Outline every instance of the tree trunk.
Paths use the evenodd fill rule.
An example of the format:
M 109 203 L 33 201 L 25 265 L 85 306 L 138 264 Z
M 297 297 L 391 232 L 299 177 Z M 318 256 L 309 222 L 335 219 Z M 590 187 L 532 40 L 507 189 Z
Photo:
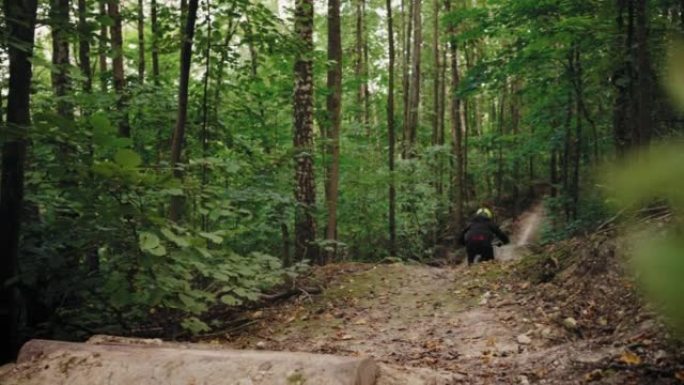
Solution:
M 92 89 L 92 73 L 90 61 L 90 41 L 91 37 L 90 35 L 91 31 L 87 21 L 88 9 L 86 0 L 78 0 L 78 11 L 79 21 L 78 25 L 79 33 L 79 63 L 81 72 L 84 78 L 82 88 L 85 93 L 90 93 Z
M 626 29 L 625 31 L 624 14 L 627 0 L 617 0 L 617 14 L 616 18 L 617 32 L 617 36 L 615 42 L 615 50 L 616 54 L 624 58 L 615 71 L 613 75 L 613 84 L 617 89 L 616 97 L 613 108 L 613 137 L 616 150 L 619 157 L 623 157 L 626 153 L 629 142 L 629 96 L 629 90 L 627 84 L 628 80 L 628 68 L 629 64 L 628 60 L 631 50 L 625 47 L 626 42 L 625 39 Z
M 69 28 L 69 0 L 51 0 L 50 15 L 50 23 L 52 39 L 52 62 L 54 69 L 51 73 L 52 85 L 55 96 L 57 100 L 57 113 L 61 116 L 68 119 L 73 119 L 73 105 L 65 99 L 70 91 L 71 87 L 69 75 Z
M 356 122 L 365 124 L 364 112 L 365 100 L 365 95 L 364 64 L 364 16 L 363 12 L 365 0 L 356 0 L 356 16 L 355 39 L 355 65 L 354 69 L 355 73 L 355 77 L 357 84 L 356 107 Z
M 388 31 L 389 56 L 388 71 L 388 86 L 387 109 L 387 121 L 389 153 L 388 156 L 388 165 L 390 174 L 389 189 L 389 252 L 390 256 L 395 256 L 397 251 L 396 246 L 396 195 L 394 175 L 395 148 L 394 105 L 394 77 L 395 55 L 394 38 L 391 0 L 386 0 Z
M 103 23 L 101 23 L 99 41 L 98 45 L 99 67 L 99 74 L 102 93 L 107 91 L 107 48 L 106 44 L 107 38 L 107 26 Z M 106 4 L 103 0 L 102 2 L 99 2 L 99 13 L 101 18 L 103 18 L 107 15 Z
M 295 215 L 295 257 L 299 260 L 307 259 L 313 261 L 317 260 L 317 249 L 315 244 L 316 226 L 314 215 L 315 203 L 315 185 L 313 161 L 313 63 L 312 59 L 313 47 L 313 0 L 296 0 L 295 7 L 295 32 L 299 38 L 301 46 L 296 55 L 294 70 L 294 136 L 293 141 L 295 165 L 295 177 L 296 183 L 295 196 L 297 205 Z
M 499 136 L 497 146 L 497 166 L 496 181 L 497 197 L 500 201 L 503 197 L 503 172 L 504 174 L 503 165 L 503 157 L 502 138 L 505 133 L 505 106 L 507 99 L 506 95 L 507 93 L 507 85 L 504 85 L 503 91 L 499 100 L 499 110 L 497 115 L 499 130 Z
M 406 24 L 403 29 L 405 38 L 404 43 L 404 49 L 402 74 L 403 78 L 402 82 L 403 102 L 402 140 L 402 158 L 408 158 L 409 127 L 408 123 L 409 119 L 410 103 L 410 75 L 411 53 L 411 42 L 413 29 L 414 9 L 415 0 L 405 0 L 409 2 L 409 9 L 408 18 L 406 18 Z
M 577 83 L 579 88 L 576 97 L 575 115 L 576 121 L 574 150 L 574 169 L 572 187 L 572 218 L 577 219 L 578 215 L 578 211 L 580 191 L 580 169 L 582 150 L 583 145 L 582 140 L 582 118 L 580 113 L 581 105 L 581 101 L 580 96 L 583 88 L 581 58 L 579 48 L 575 48 L 575 74 Z
M 549 180 L 551 187 L 550 196 L 554 198 L 558 195 L 557 185 L 558 183 L 557 162 L 558 152 L 554 144 L 551 151 L 549 167 Z
M 325 185 L 326 203 L 328 214 L 326 230 L 326 240 L 333 242 L 337 241 L 337 208 L 339 181 L 339 156 L 340 151 L 339 142 L 341 118 L 342 74 L 342 55 L 340 9 L 340 0 L 328 0 L 328 58 L 329 66 L 327 76 L 327 86 L 328 90 L 327 101 L 327 110 L 328 118 L 326 122 L 327 127 L 326 150 L 328 161 L 326 165 L 326 175 Z M 337 246 L 335 242 L 332 251 L 320 255 L 324 264 L 337 256 Z
M 21 343 L 20 328 L 20 295 L 16 284 L 9 284 L 10 279 L 18 274 L 19 243 L 24 192 L 24 169 L 27 143 L 26 132 L 31 123 L 30 114 L 30 93 L 32 73 L 32 62 L 37 5 L 37 0 L 3 1 L 6 27 L 6 39 L 22 45 L 12 44 L 8 46 L 9 66 L 9 83 L 7 113 L 6 121 L 8 126 L 13 128 L 18 134 L 7 137 L 2 147 L 2 171 L 0 181 L 0 245 L 1 254 L 0 282 L 4 282 L 0 290 L 0 340 L 3 341 L 0 353 L 0 362 L 7 362 L 13 359 Z
M 370 140 L 371 134 L 371 111 L 369 81 L 370 73 L 368 31 L 366 19 L 366 0 L 364 0 L 362 8 L 363 26 L 363 69 L 362 76 L 363 80 L 362 87 L 363 85 L 364 111 L 364 124 L 366 127 L 366 135 Z
M 206 160 L 208 156 L 208 147 L 209 143 L 208 132 L 209 107 L 208 103 L 209 97 L 209 88 L 211 57 L 211 51 L 212 23 L 211 19 L 212 13 L 211 2 L 208 0 L 206 2 L 206 26 L 207 30 L 206 34 L 205 57 L 205 72 L 203 78 L 202 122 L 201 140 L 202 146 L 202 158 Z M 203 162 L 201 169 L 201 185 L 200 208 L 204 208 L 205 196 L 204 192 L 208 181 L 208 170 L 206 162 Z M 201 214 L 201 226 L 204 232 L 208 230 L 208 216 L 205 214 Z
M 461 101 L 456 91 L 457 91 L 460 85 L 460 78 L 458 64 L 458 50 L 456 40 L 456 32 L 454 26 L 449 27 L 451 62 L 451 102 L 450 111 L 451 127 L 452 155 L 456 162 L 455 167 L 456 172 L 453 174 L 452 187 L 452 199 L 451 208 L 453 215 L 453 227 L 457 229 L 461 227 L 463 220 L 463 164 L 464 160 L 463 153 L 463 140 L 461 122 Z M 451 12 L 451 1 L 447 0 L 445 4 L 447 13 Z
M 223 88 L 222 85 L 224 73 L 225 65 L 228 59 L 228 49 L 222 49 L 220 58 L 217 69 L 216 84 L 213 103 L 214 111 L 213 122 L 218 122 L 219 108 L 221 104 L 221 92 Z M 227 48 L 231 42 L 234 35 L 237 24 L 231 19 L 229 23 L 225 37 L 223 41 L 223 46 Z
M 137 26 L 138 38 L 138 74 L 139 84 L 143 84 L 145 75 L 145 50 L 144 27 L 144 0 L 138 0 Z
M 650 59 L 648 47 L 648 17 L 647 0 L 635 0 L 635 15 L 636 19 L 635 30 L 635 41 L 636 45 L 635 49 L 637 72 L 637 86 L 636 90 L 638 95 L 636 102 L 638 118 L 636 123 L 633 127 L 633 136 L 635 145 L 646 145 L 650 142 L 652 119 L 651 115 L 652 103 L 652 85 L 651 78 Z
M 112 67 L 114 86 L 118 98 L 117 103 L 117 108 L 120 114 L 118 126 L 119 128 L 119 135 L 125 137 L 130 137 L 130 128 L 127 115 L 127 106 L 125 94 L 125 86 L 126 88 L 124 69 L 122 39 L 122 20 L 119 9 L 119 0 L 108 0 L 108 11 L 113 23 L 110 29 L 112 52 L 113 50 Z
M 159 29 L 157 17 L 157 0 L 151 0 L 150 9 L 150 13 L 152 38 L 151 45 L 152 67 L 152 73 L 154 84 L 158 86 L 160 82 L 159 55 L 158 49 Z
M 184 140 L 187 117 L 188 93 L 188 88 L 191 65 L 193 39 L 194 35 L 198 4 L 198 0 L 190 0 L 187 11 L 187 15 L 183 35 L 184 38 L 181 45 L 181 60 L 180 75 L 178 93 L 178 107 L 177 118 L 172 138 L 171 155 L 171 160 L 170 165 L 173 171 L 174 178 L 182 179 L 182 172 L 178 165 L 180 161 Z M 174 221 L 180 220 L 183 210 L 183 197 L 174 196 L 171 201 L 169 218 Z
M 413 8 L 413 26 L 414 30 L 412 63 L 411 70 L 411 78 L 409 88 L 409 98 L 408 121 L 407 128 L 408 132 L 407 137 L 408 141 L 407 150 L 408 157 L 413 157 L 415 154 L 416 139 L 419 120 L 421 73 L 422 24 L 421 5 L 421 0 L 413 0 L 415 4 Z
M 561 171 L 563 204 L 566 222 L 571 219 L 571 208 L 567 197 L 570 195 L 570 168 L 572 144 L 572 135 L 571 128 L 573 116 L 573 102 L 574 104 L 573 92 L 569 92 L 566 108 L 566 118 L 564 124 L 564 144 L 563 149 Z M 574 76 L 574 58 L 572 54 L 568 54 L 568 77 Z
M 439 27 L 439 0 L 433 0 L 433 51 L 433 97 L 432 142 L 431 144 L 434 146 L 439 144 L 440 113 L 439 114 L 440 98 L 440 70 Z M 439 194 L 439 182 L 436 186 Z

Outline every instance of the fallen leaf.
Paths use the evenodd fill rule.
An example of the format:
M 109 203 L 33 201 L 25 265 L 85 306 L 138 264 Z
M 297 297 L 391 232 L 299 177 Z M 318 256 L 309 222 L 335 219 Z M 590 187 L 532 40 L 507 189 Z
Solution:
M 577 322 L 574 318 L 570 317 L 567 317 L 563 322 L 563 327 L 564 325 L 567 329 L 571 329 L 572 330 L 577 328 Z
M 518 335 L 516 339 L 519 344 L 524 345 L 528 345 L 532 343 L 532 339 L 528 336 L 524 334 L 520 334 L 522 335 Z
M 628 351 L 626 351 L 620 356 L 619 361 L 620 361 L 628 365 L 639 365 L 641 362 L 641 358 L 637 355 L 635 353 Z
M 585 374 L 584 379 L 587 382 L 592 382 L 600 380 L 603 376 L 603 372 L 599 369 L 596 369 L 591 372 Z
M 684 371 L 680 371 L 682 370 L 675 372 L 675 378 L 680 381 L 684 382 Z
M 368 323 L 366 319 L 360 319 L 358 320 L 353 324 L 358 325 L 366 325 Z

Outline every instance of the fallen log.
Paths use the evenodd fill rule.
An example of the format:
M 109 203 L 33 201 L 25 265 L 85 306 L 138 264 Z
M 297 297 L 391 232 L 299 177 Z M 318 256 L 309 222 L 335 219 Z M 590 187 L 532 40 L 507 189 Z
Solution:
M 199 345 L 178 345 L 155 340 L 151 343 L 133 342 L 116 343 L 116 338 L 109 340 L 100 338 L 97 343 L 75 343 L 40 340 L 28 341 L 21 350 L 16 365 L 0 370 L 0 382 L 4 385 L 102 385 L 110 384 L 169 385 L 204 384 L 209 385 L 229 384 L 274 385 L 312 384 L 321 385 L 374 385 L 378 374 L 378 367 L 371 358 L 344 357 L 303 353 L 229 350 L 211 348 Z

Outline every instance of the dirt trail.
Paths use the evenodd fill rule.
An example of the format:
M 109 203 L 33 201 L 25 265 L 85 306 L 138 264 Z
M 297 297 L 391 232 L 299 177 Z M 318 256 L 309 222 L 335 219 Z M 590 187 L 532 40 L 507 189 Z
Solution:
M 579 340 L 546 312 L 559 312 L 554 306 L 534 307 L 526 290 L 531 284 L 523 280 L 502 279 L 514 264 L 515 260 L 537 233 L 543 215 L 541 206 L 536 206 L 520 218 L 513 238 L 514 244 L 499 253 L 497 262 L 477 265 L 443 268 L 398 264 L 372 266 L 357 264 L 329 267 L 337 276 L 327 276 L 329 288 L 317 297 L 301 296 L 297 300 L 253 313 L 256 325 L 227 341 L 231 347 L 373 356 L 383 364 L 379 385 L 428 384 L 529 384 L 584 383 L 583 373 L 577 374 L 576 366 L 589 365 L 617 352 L 615 347 L 590 340 Z

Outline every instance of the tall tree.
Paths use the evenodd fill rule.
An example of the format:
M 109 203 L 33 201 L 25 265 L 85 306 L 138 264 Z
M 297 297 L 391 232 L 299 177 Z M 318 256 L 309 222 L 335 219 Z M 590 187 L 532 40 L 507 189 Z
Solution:
M 362 12 L 363 24 L 363 45 L 362 49 L 363 53 L 363 64 L 362 77 L 363 81 L 362 85 L 363 89 L 363 94 L 364 124 L 366 127 L 366 134 L 370 139 L 371 133 L 371 119 L 370 90 L 369 83 L 370 73 L 369 50 L 369 42 L 367 22 L 367 10 L 366 12 L 367 1 L 363 0 Z
M 70 62 L 69 57 L 69 0 L 51 0 L 50 13 L 50 22 L 52 42 L 52 62 L 54 69 L 52 72 L 52 87 L 57 100 L 57 111 L 60 116 L 67 118 L 73 118 L 73 105 L 67 99 L 71 87 L 69 73 L 69 66 Z
M 393 23 L 392 12 L 392 0 L 386 0 L 388 37 L 388 53 L 389 57 L 388 70 L 388 81 L 387 114 L 388 144 L 389 149 L 388 158 L 388 165 L 390 174 L 389 193 L 389 211 L 388 215 L 389 219 L 389 252 L 392 256 L 396 255 L 396 195 L 394 175 L 395 163 L 395 143 L 394 94 L 394 79 L 395 53 Z
M 145 69 L 146 65 L 145 60 L 145 37 L 144 10 L 144 0 L 138 0 L 137 21 L 138 43 L 138 79 L 140 84 L 144 84 Z
M 407 133 L 407 153 L 409 157 L 415 156 L 415 149 L 419 119 L 420 97 L 421 75 L 421 57 L 422 35 L 422 25 L 421 4 L 422 0 L 414 0 L 413 11 L 413 42 L 409 88 L 408 120 L 406 125 Z
M 456 38 L 456 30 L 454 26 L 450 25 L 449 30 L 451 61 L 451 88 L 450 92 L 451 96 L 450 110 L 451 130 L 451 147 L 453 156 L 455 161 L 453 177 L 451 182 L 452 196 L 452 207 L 454 226 L 459 228 L 463 221 L 463 215 L 464 177 L 463 173 L 464 167 L 463 144 L 463 139 L 461 121 L 461 100 L 457 92 L 460 86 L 460 79 L 458 59 L 458 50 Z M 451 0 L 446 0 L 445 4 L 447 13 L 451 11 Z
M 79 19 L 78 23 L 79 37 L 79 63 L 82 76 L 83 75 L 84 79 L 82 87 L 83 91 L 87 93 L 91 92 L 92 88 L 92 73 L 90 61 L 90 50 L 91 30 L 89 26 L 87 18 L 88 14 L 88 8 L 86 0 L 78 0 L 78 15 Z
M 337 207 L 339 183 L 340 143 L 339 145 L 341 117 L 342 79 L 342 55 L 340 9 L 340 0 L 328 0 L 328 58 L 329 66 L 327 76 L 327 86 L 328 90 L 327 101 L 326 141 L 326 152 L 328 156 L 326 165 L 325 184 L 326 203 L 328 214 L 326 230 L 326 240 L 331 241 L 337 241 Z M 320 256 L 326 262 L 337 254 L 337 247 L 335 242 L 332 252 Z
M 126 85 L 124 70 L 122 34 L 122 19 L 119 8 L 119 0 L 108 0 L 108 15 L 112 20 L 112 24 L 110 29 L 111 43 L 111 47 L 113 52 L 112 63 L 112 70 L 115 90 L 118 98 L 117 103 L 117 109 L 123 115 L 119 117 L 119 135 L 125 137 L 130 137 L 130 128 L 128 120 L 125 91 Z
M 160 70 L 159 67 L 159 50 L 158 43 L 159 35 L 159 27 L 157 17 L 157 0 L 151 0 L 150 8 L 151 30 L 152 34 L 151 39 L 152 73 L 153 79 L 155 85 L 159 85 Z
M 360 124 L 365 122 L 364 116 L 365 94 L 364 65 L 364 12 L 365 0 L 355 0 L 356 6 L 355 50 L 355 64 L 354 68 L 355 74 L 355 81 L 357 82 L 356 113 L 356 121 Z
M 295 213 L 295 257 L 301 259 L 316 260 L 318 254 L 314 243 L 316 235 L 316 225 L 313 213 L 315 205 L 315 185 L 313 161 L 313 65 L 312 57 L 313 53 L 313 0 L 296 0 L 294 17 L 295 26 L 294 30 L 299 39 L 300 45 L 296 55 L 294 69 L 294 131 L 295 187 L 295 196 L 297 207 Z
M 2 171 L 0 181 L 0 253 L 0 280 L 3 284 L 0 289 L 0 362 L 6 362 L 12 359 L 16 353 L 20 344 L 19 327 L 19 293 L 16 284 L 7 284 L 18 272 L 19 245 L 24 197 L 24 171 L 27 143 L 26 133 L 31 123 L 30 110 L 30 93 L 32 74 L 32 62 L 37 5 L 37 0 L 3 0 L 3 6 L 5 17 L 7 40 L 13 43 L 8 46 L 9 66 L 9 85 L 6 124 L 15 134 L 6 137 L 2 147 Z
M 178 94 L 178 106 L 177 117 L 172 139 L 170 164 L 175 178 L 182 179 L 182 172 L 178 166 L 181 158 L 187 120 L 188 91 L 192 54 L 192 49 L 198 5 L 198 0 L 189 0 L 182 37 L 180 70 Z M 174 196 L 171 201 L 170 210 L 170 219 L 177 222 L 181 217 L 183 209 L 183 201 L 182 197 Z
M 415 0 L 407 0 L 409 4 L 408 16 L 405 11 L 401 14 L 404 21 L 402 28 L 404 39 L 403 45 L 402 80 L 403 105 L 402 134 L 402 158 L 408 158 L 409 129 L 410 93 L 410 87 L 411 44 L 413 28 L 414 10 Z M 402 5 L 405 3 L 402 0 Z
M 100 28 L 98 48 L 99 66 L 99 73 L 101 89 L 103 92 L 107 92 L 107 47 L 106 43 L 108 38 L 107 27 L 105 23 L 101 23 Z M 99 1 L 99 17 L 104 18 L 107 14 L 106 5 L 105 1 Z
M 439 35 L 440 31 L 439 24 L 439 18 L 440 0 L 433 0 L 433 41 L 432 39 L 433 49 L 433 99 L 432 124 L 432 145 L 438 145 L 440 140 L 439 136 L 440 122 L 440 114 L 439 110 L 440 102 L 440 94 L 441 84 L 440 77 L 441 73 L 440 64 L 440 48 Z
M 647 0 L 633 0 L 635 3 L 635 53 L 637 73 L 637 85 L 636 89 L 638 94 L 635 105 L 637 109 L 637 119 L 636 123 L 633 127 L 633 139 L 634 145 L 645 145 L 650 142 L 652 121 L 652 86 L 650 62 L 650 54 L 648 44 L 648 13 Z

